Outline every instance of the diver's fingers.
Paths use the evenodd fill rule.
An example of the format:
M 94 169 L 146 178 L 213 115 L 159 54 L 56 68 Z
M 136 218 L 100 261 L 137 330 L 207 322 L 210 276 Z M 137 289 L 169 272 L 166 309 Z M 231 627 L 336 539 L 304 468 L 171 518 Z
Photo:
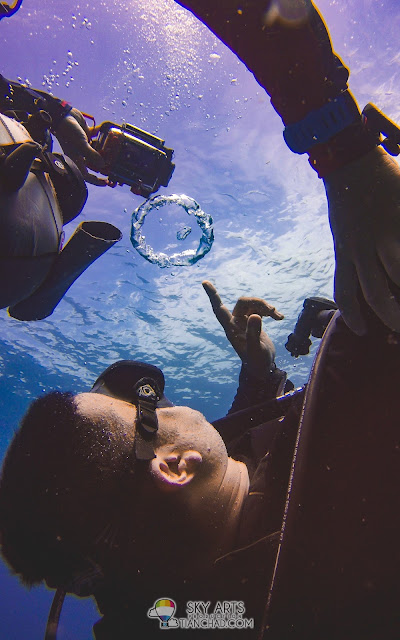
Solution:
M 363 255 L 363 260 L 357 266 L 357 271 L 360 284 L 365 300 L 382 322 L 393 331 L 400 332 L 400 307 L 389 287 L 386 273 L 381 263 L 374 252 L 369 255 Z
M 102 187 L 109 186 L 108 180 L 105 178 L 101 178 L 95 175 L 90 173 L 87 171 L 84 176 L 84 180 L 88 183 L 93 185 Z
M 394 237 L 385 238 L 384 245 L 378 251 L 379 257 L 390 280 L 398 286 L 400 286 L 400 248 L 398 239 Z
M 228 330 L 231 321 L 232 315 L 228 309 L 223 303 L 216 289 L 212 283 L 206 280 L 201 283 L 208 296 L 214 313 L 221 325 L 225 330 Z
M 96 186 L 100 186 L 103 187 L 108 185 L 108 180 L 105 178 L 101 178 L 89 172 L 86 166 L 85 162 L 83 158 L 76 158 L 74 161 L 77 165 L 85 181 Z
M 233 310 L 232 315 L 235 317 L 248 316 L 252 314 L 256 314 L 260 316 L 271 317 L 276 320 L 282 320 L 285 316 L 277 311 L 276 308 L 271 305 L 261 298 L 251 297 L 240 297 L 237 302 Z
M 88 130 L 87 135 L 89 139 L 91 139 L 97 136 L 102 126 L 103 125 L 95 125 L 97 126 L 89 127 L 88 126 Z
M 247 323 L 246 335 L 247 347 L 247 359 L 249 363 L 250 363 L 258 358 L 262 350 L 261 347 L 260 337 L 262 328 L 262 319 L 260 315 L 257 314 L 253 314 L 249 316 Z
M 359 285 L 357 273 L 354 264 L 336 249 L 336 265 L 334 283 L 334 297 L 345 322 L 350 329 L 358 335 L 364 335 L 366 332 L 366 326 L 357 297 L 359 290 Z
M 87 134 L 76 117 L 69 114 L 61 121 L 56 130 L 55 134 L 65 154 L 71 158 L 78 165 L 77 158 L 82 156 L 86 159 L 86 163 L 91 165 L 94 170 L 99 171 L 104 167 L 105 162 L 101 155 L 89 144 Z M 82 114 L 76 112 L 81 116 L 81 120 L 86 124 Z

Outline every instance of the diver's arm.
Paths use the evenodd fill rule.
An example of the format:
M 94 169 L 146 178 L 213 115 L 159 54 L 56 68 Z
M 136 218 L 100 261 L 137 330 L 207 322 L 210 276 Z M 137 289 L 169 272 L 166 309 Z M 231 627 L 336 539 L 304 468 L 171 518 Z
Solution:
M 85 181 L 98 186 L 104 186 L 108 185 L 108 179 L 99 177 L 88 171 L 88 166 L 94 170 L 100 170 L 104 165 L 104 161 L 102 157 L 89 143 L 93 131 L 88 127 L 85 118 L 79 110 L 72 108 L 70 112 L 60 121 L 54 133 L 65 154 L 73 160 L 81 172 Z
M 276 320 L 282 320 L 284 316 L 263 299 L 252 297 L 243 297 L 238 299 L 232 314 L 223 303 L 214 285 L 208 281 L 203 281 L 203 286 L 210 300 L 214 314 L 224 330 L 229 341 L 242 361 L 242 366 L 239 381 L 239 387 L 232 406 L 230 412 L 237 411 L 275 397 L 282 392 L 286 377 L 285 373 L 277 368 L 275 364 L 275 348 L 271 339 L 262 329 L 262 316 L 271 317 Z
M 311 130 L 303 149 L 291 149 L 298 153 L 308 152 L 310 164 L 324 180 L 336 255 L 335 298 L 349 327 L 360 335 L 366 331 L 365 318 L 356 297 L 361 297 L 385 325 L 396 332 L 400 332 L 400 302 L 393 297 L 393 284 L 400 288 L 400 246 L 399 199 L 400 169 L 383 151 L 377 148 L 378 138 L 363 125 L 357 104 L 347 89 L 348 71 L 333 51 L 327 29 L 311 0 L 227 0 L 177 0 L 180 5 L 192 11 L 240 58 L 271 97 L 271 102 L 286 126 L 285 138 L 288 143 L 287 132 L 295 130 L 296 134 L 306 131 L 304 119 L 311 117 Z M 330 122 L 328 137 L 318 142 L 317 128 Z M 346 99 L 345 116 L 343 122 L 335 105 Z M 339 123 L 339 129 L 332 135 L 332 120 Z M 335 112 L 323 118 L 321 109 Z
M 349 71 L 333 50 L 327 29 L 321 16 L 311 0 L 226 0 L 217 3 L 212 0 L 175 0 L 182 6 L 190 10 L 205 24 L 239 57 L 270 96 L 271 103 L 287 127 L 302 122 L 305 117 L 317 112 L 322 107 L 333 103 L 337 98 L 345 96 L 347 100 L 348 118 L 351 123 L 323 144 L 316 144 L 307 150 L 312 168 L 322 177 L 342 166 L 366 154 L 376 146 L 376 138 L 362 127 L 360 112 L 354 98 L 348 91 Z
M 329 36 L 322 19 L 310 0 L 294 0 L 282 2 L 278 0 L 224 0 L 216 2 L 212 0 L 175 0 L 182 6 L 190 10 L 205 24 L 240 58 L 271 97 L 272 104 L 286 125 L 299 120 L 312 110 L 320 107 L 328 100 L 346 89 L 349 73 L 341 61 L 333 52 Z
M 33 114 L 43 110 L 50 114 L 52 121 L 52 129 L 55 130 L 63 118 L 70 112 L 72 108 L 68 103 L 40 90 L 35 90 L 15 81 L 10 81 L 0 74 L 0 112 L 3 113 L 7 111 L 23 111 L 29 114 Z
M 264 372 L 264 376 L 262 379 L 259 375 L 255 376 L 249 370 L 246 364 L 242 364 L 239 379 L 239 385 L 231 407 L 227 413 L 230 414 L 247 408 L 252 407 L 277 397 L 294 388 L 294 386 L 290 380 L 287 380 L 287 376 L 286 372 L 278 368 L 274 363 L 272 367 Z
M 370 309 L 391 331 L 400 332 L 400 197 L 400 167 L 396 161 L 379 147 L 357 160 L 331 173 L 324 178 L 329 207 L 329 215 L 334 241 L 336 259 L 335 280 L 335 299 L 346 323 L 355 333 L 366 334 Z
M 103 157 L 89 145 L 90 135 L 90 130 L 82 113 L 67 103 L 43 91 L 30 88 L 17 82 L 11 81 L 0 75 L 0 112 L 17 111 L 24 112 L 29 115 L 34 114 L 42 110 L 47 112 L 52 117 L 51 130 L 58 140 L 65 154 L 76 163 L 86 181 L 99 186 L 104 186 L 108 184 L 107 179 L 101 178 L 88 172 L 87 165 L 96 170 L 100 170 L 104 164 Z

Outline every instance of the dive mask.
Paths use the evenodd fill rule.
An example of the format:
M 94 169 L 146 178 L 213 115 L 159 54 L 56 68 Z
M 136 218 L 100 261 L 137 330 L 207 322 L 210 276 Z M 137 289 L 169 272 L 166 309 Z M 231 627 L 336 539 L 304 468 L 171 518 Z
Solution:
M 153 445 L 153 440 L 158 428 L 158 421 L 155 409 L 174 406 L 164 395 L 165 379 L 163 373 L 159 368 L 143 362 L 130 360 L 121 360 L 111 365 L 98 377 L 91 390 L 92 393 L 98 393 L 119 399 L 136 406 L 137 410 L 135 446 L 136 460 L 149 460 L 155 457 Z

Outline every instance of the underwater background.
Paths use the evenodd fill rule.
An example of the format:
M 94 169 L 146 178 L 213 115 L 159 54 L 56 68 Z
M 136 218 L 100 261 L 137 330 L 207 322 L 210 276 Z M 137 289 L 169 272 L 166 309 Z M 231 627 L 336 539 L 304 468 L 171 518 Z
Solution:
M 283 143 L 281 122 L 265 93 L 240 61 L 199 22 L 171 0 L 98 1 L 74 3 L 66 0 L 25 0 L 17 14 L 0 22 L 1 74 L 53 93 L 101 121 L 128 122 L 162 137 L 174 151 L 175 171 L 168 187 L 159 189 L 161 195 L 186 194 L 213 218 L 215 239 L 210 252 L 194 266 L 163 268 L 145 261 L 130 244 L 131 214 L 144 201 L 126 186 L 113 189 L 89 186 L 89 199 L 80 218 L 66 227 L 67 239 L 81 220 L 105 220 L 120 228 L 124 238 L 80 276 L 49 319 L 30 323 L 17 322 L 0 311 L 0 454 L 2 458 L 21 417 L 34 398 L 55 388 L 77 392 L 89 389 L 100 372 L 114 361 L 127 358 L 145 360 L 162 368 L 166 378 L 166 395 L 176 404 L 186 404 L 203 412 L 210 421 L 226 414 L 236 390 L 240 363 L 213 314 L 200 281 L 210 279 L 231 310 L 240 294 L 264 297 L 286 316 L 282 322 L 263 321 L 276 346 L 278 366 L 286 370 L 297 387 L 306 381 L 318 340 L 314 341 L 310 355 L 294 360 L 283 347 L 307 296 L 318 295 L 332 298 L 334 260 L 323 185 L 308 165 L 307 158 L 293 155 Z M 361 108 L 371 100 L 393 120 L 400 121 L 400 12 L 398 0 L 319 0 L 318 5 L 329 27 L 335 50 L 351 69 L 350 86 Z M 42 587 L 25 590 L 0 562 L 0 640 L 42 639 L 53 592 Z M 142 229 L 154 250 L 169 253 L 197 247 L 201 233 L 195 222 L 181 209 L 168 205 L 149 214 Z M 61 617 L 59 640 L 87 640 L 98 614 L 91 601 L 68 597 Z M 186 225 L 193 229 L 186 239 L 177 240 L 177 234 Z

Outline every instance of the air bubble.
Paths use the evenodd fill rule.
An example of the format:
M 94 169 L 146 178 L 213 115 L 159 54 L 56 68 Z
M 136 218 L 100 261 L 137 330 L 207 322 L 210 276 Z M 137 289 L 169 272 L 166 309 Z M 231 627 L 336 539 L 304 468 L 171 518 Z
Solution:
M 138 252 L 143 257 L 150 262 L 157 265 L 161 268 L 179 266 L 189 266 L 195 264 L 210 251 L 214 240 L 213 225 L 213 220 L 211 216 L 203 211 L 195 200 L 184 194 L 178 195 L 173 194 L 169 196 L 154 196 L 136 209 L 132 215 L 131 238 L 132 245 Z M 141 232 L 147 214 L 154 210 L 171 203 L 180 206 L 190 215 L 194 215 L 197 223 L 203 232 L 196 250 L 186 250 L 169 256 L 162 252 L 156 253 L 151 246 L 146 243 L 146 238 Z
M 177 239 L 177 240 L 182 241 L 186 239 L 191 232 L 192 231 L 191 227 L 184 226 L 183 228 L 178 231 L 176 235 Z

